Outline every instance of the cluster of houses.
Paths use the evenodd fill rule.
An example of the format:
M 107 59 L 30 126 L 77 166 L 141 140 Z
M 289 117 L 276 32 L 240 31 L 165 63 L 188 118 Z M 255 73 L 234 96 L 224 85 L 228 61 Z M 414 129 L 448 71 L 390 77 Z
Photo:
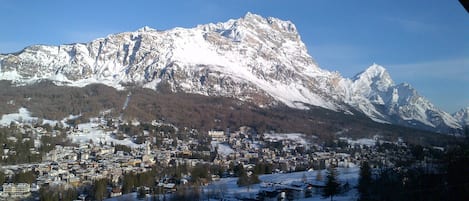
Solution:
M 323 150 L 316 144 L 312 141 L 305 140 L 306 136 L 301 134 L 290 134 L 296 138 L 288 138 L 289 134 L 268 134 L 260 135 L 251 131 L 248 127 L 243 127 L 238 131 L 227 134 L 222 131 L 212 131 L 208 133 L 216 143 L 214 143 L 218 152 L 217 156 L 213 162 L 218 165 L 226 166 L 233 163 L 238 164 L 240 163 L 247 166 L 252 166 L 256 163 L 274 164 L 277 168 L 273 170 L 278 173 L 285 172 L 290 172 L 311 169 L 324 169 L 330 166 L 339 167 L 348 167 L 352 164 L 357 163 L 357 158 L 353 158 L 350 154 L 344 153 L 337 153 L 333 151 L 327 151 Z M 272 136 L 280 135 L 283 137 L 275 138 L 267 138 L 266 135 Z
M 2 185 L 2 190 L 0 193 L 0 199 L 19 199 L 28 197 L 31 195 L 31 191 L 33 190 L 34 191 L 35 189 L 31 189 L 31 185 L 26 183 L 20 183 L 16 184 L 12 183 L 6 183 Z
M 122 175 L 130 172 L 137 173 L 149 171 L 155 162 L 155 157 L 150 156 L 149 146 L 142 150 L 132 150 L 131 154 L 124 153 L 123 151 L 115 151 L 115 148 L 111 146 L 98 146 L 91 144 L 89 145 L 82 145 L 78 147 L 67 146 L 63 147 L 58 145 L 50 152 L 45 156 L 43 162 L 36 164 L 28 164 L 5 166 L 2 167 L 2 171 L 9 177 L 19 172 L 32 171 L 37 173 L 37 177 L 34 186 L 48 186 L 77 187 L 93 183 L 93 181 L 105 178 L 109 179 L 116 184 Z M 4 184 L 1 196 L 11 197 L 13 194 L 17 197 L 28 197 L 33 190 L 29 184 Z M 111 194 L 115 196 L 120 195 L 120 188 Z

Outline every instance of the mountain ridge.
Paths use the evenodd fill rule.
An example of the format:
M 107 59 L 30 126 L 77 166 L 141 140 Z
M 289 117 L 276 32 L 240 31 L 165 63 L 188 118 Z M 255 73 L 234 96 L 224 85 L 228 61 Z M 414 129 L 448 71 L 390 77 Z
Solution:
M 209 96 L 224 96 L 254 103 L 263 107 L 270 107 L 281 103 L 293 108 L 308 109 L 308 104 L 350 114 L 353 108 L 365 114 L 373 120 L 383 123 L 399 124 L 446 133 L 460 132 L 461 126 L 454 117 L 439 109 L 419 94 L 408 84 L 395 84 L 391 77 L 384 67 L 374 64 L 361 73 L 351 78 L 343 78 L 340 74 L 322 69 L 308 53 L 306 47 L 292 22 L 271 17 L 267 18 L 248 12 L 243 18 L 214 24 L 199 25 L 191 29 L 179 28 L 161 31 L 144 26 L 136 31 L 114 34 L 85 43 L 54 46 L 31 46 L 18 53 L 0 55 L 0 79 L 25 84 L 44 79 L 51 80 L 60 85 L 83 86 L 93 83 L 101 83 L 120 89 L 129 84 L 156 90 L 164 84 L 171 91 L 199 94 Z

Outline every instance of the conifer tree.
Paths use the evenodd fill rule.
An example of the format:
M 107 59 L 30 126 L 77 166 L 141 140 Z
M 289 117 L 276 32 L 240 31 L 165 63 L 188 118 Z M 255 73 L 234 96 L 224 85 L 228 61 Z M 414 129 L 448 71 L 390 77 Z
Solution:
M 360 170 L 358 185 L 358 191 L 360 195 L 359 201 L 369 200 L 370 192 L 369 194 L 369 189 L 371 186 L 372 179 L 371 176 L 371 169 L 368 162 L 366 161 L 365 161 L 361 163 Z
M 325 187 L 323 193 L 323 197 L 330 197 L 331 199 L 331 201 L 333 200 L 333 196 L 336 195 L 340 192 L 340 184 L 337 179 L 338 173 L 336 169 L 334 168 L 329 168 L 327 171 L 326 182 Z

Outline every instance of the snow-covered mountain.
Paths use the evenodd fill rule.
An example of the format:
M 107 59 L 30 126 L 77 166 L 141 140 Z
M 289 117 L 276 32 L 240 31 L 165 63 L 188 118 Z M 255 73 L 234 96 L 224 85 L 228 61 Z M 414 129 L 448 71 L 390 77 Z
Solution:
M 453 114 L 453 116 L 461 125 L 465 125 L 469 126 L 469 106 L 465 108 L 463 108 L 457 112 Z
M 350 85 L 352 94 L 346 102 L 363 112 L 376 121 L 383 121 L 391 123 L 406 124 L 418 127 L 427 127 L 440 132 L 454 132 L 462 127 L 452 116 L 433 105 L 430 101 L 419 95 L 418 92 L 407 83 L 395 84 L 386 69 L 376 64 L 372 64 L 369 68 L 353 77 Z
M 121 89 L 128 85 L 144 87 L 159 90 L 164 87 L 174 92 L 183 92 L 214 96 L 224 96 L 252 102 L 265 107 L 282 103 L 290 107 L 305 109 L 312 105 L 350 114 L 358 110 L 378 122 L 395 123 L 420 127 L 442 132 L 452 132 L 462 127 L 452 116 L 438 109 L 407 84 L 395 85 L 390 76 L 383 67 L 375 64 L 353 78 L 344 78 L 338 73 L 321 69 L 308 53 L 293 23 L 270 17 L 266 18 L 249 13 L 242 18 L 221 23 L 202 25 L 188 29 L 182 28 L 160 31 L 146 27 L 133 32 L 119 33 L 85 43 L 55 46 L 36 45 L 28 47 L 17 53 L 0 55 L 0 79 L 11 80 L 19 84 L 25 84 L 44 79 L 53 80 L 56 84 L 78 86 L 82 86 L 92 83 L 101 83 Z

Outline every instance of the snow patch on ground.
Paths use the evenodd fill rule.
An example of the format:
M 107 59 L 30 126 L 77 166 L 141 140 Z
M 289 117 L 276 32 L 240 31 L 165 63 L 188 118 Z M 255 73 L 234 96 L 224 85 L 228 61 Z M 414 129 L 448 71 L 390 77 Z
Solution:
M 228 144 L 221 143 L 216 141 L 212 141 L 211 144 L 212 148 L 218 148 L 218 154 L 222 155 L 223 156 L 227 156 L 235 152 Z
M 368 138 L 362 138 L 354 140 L 349 138 L 342 137 L 339 139 L 343 140 L 346 140 L 348 144 L 353 145 L 362 145 L 371 147 L 376 145 L 377 139 L 377 137 L 376 137 L 372 139 Z
M 30 112 L 25 108 L 23 108 L 23 107 L 19 109 L 18 113 L 15 113 L 2 115 L 2 117 L 0 120 L 0 125 L 4 126 L 8 126 L 12 122 L 20 124 L 23 123 L 32 123 L 37 121 L 39 119 L 36 117 L 32 117 Z
M 18 113 L 4 114 L 0 120 L 0 126 L 7 126 L 11 124 L 11 122 L 13 122 L 17 124 L 21 124 L 25 123 L 29 124 L 33 124 L 38 122 L 39 118 L 31 116 L 31 112 L 28 111 L 27 108 L 21 107 L 18 111 Z M 55 120 L 52 120 L 42 119 L 42 125 L 47 124 L 54 126 L 59 122 Z
M 72 141 L 72 142 L 80 144 L 87 144 L 91 141 L 90 140 L 94 143 L 105 143 L 109 144 L 111 143 L 125 145 L 130 147 L 135 148 L 143 147 L 145 145 L 140 145 L 136 144 L 129 139 L 127 138 L 122 140 L 114 139 L 111 135 L 112 131 L 104 131 L 101 127 L 100 129 L 99 124 L 95 123 L 84 123 L 82 124 L 78 124 L 78 129 L 68 136 Z
M 306 140 L 305 138 L 305 134 L 299 133 L 264 133 L 264 140 L 269 141 L 281 141 L 288 140 L 299 143 L 300 144 L 305 145 L 305 146 L 309 144 Z

